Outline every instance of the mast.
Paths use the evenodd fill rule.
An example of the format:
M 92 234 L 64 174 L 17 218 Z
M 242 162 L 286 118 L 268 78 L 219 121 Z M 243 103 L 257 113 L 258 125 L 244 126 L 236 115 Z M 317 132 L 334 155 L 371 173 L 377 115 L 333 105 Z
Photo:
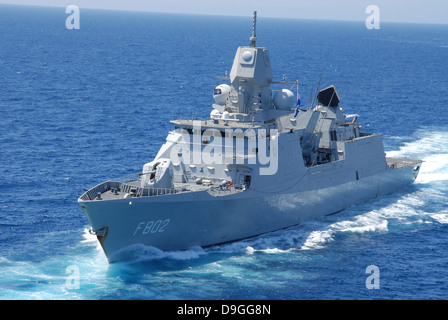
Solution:
M 252 35 L 250 39 L 251 42 L 250 46 L 252 47 L 256 47 L 256 39 L 257 41 L 256 34 L 256 25 L 257 11 L 254 11 L 253 16 L 253 22 Z

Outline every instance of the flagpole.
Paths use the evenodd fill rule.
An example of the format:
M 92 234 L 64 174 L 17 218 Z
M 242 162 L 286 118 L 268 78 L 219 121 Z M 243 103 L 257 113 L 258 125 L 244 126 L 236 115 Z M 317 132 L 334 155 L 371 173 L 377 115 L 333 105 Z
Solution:
M 294 117 L 296 117 L 299 111 L 300 104 L 301 100 L 300 102 L 299 84 L 299 80 L 297 79 L 296 78 L 297 92 L 297 100 L 296 109 Z

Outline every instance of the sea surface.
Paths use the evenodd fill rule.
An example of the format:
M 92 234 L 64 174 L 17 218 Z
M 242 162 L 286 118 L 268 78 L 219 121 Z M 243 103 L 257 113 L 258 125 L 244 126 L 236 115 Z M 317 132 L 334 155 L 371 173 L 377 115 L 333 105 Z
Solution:
M 448 25 L 381 23 L 379 30 L 368 30 L 363 22 L 350 22 L 274 19 L 259 17 L 257 25 L 257 45 L 269 47 L 275 80 L 299 81 L 303 107 L 309 105 L 311 92 L 315 91 L 328 56 L 320 88 L 335 84 L 346 114 L 357 114 L 364 131 L 381 133 L 389 156 L 420 158 L 425 161 L 416 182 L 403 190 L 301 225 L 231 244 L 176 252 L 166 252 L 143 246 L 132 261 L 109 264 L 94 236 L 90 235 L 88 221 L 76 200 L 85 190 L 108 179 L 140 172 L 143 165 L 154 158 L 172 127 L 170 120 L 176 118 L 208 119 L 211 109 L 213 88 L 223 81 L 215 77 L 230 70 L 237 47 L 249 44 L 252 24 L 251 11 L 247 18 L 146 13 L 80 9 L 80 29 L 66 29 L 66 9 L 0 5 L 0 299 L 107 299 L 272 299 L 287 300 L 310 299 L 448 299 Z

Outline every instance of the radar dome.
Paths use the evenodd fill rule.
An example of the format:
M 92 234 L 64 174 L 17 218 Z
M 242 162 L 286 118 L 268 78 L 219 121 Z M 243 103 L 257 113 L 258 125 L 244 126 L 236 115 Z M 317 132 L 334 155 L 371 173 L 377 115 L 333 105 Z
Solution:
M 218 110 L 214 109 L 213 109 L 210 114 L 210 118 L 213 119 L 217 119 L 221 117 L 221 113 Z
M 293 93 L 290 90 L 286 89 L 282 89 L 282 90 L 277 92 L 274 97 L 274 101 L 275 105 L 278 109 L 286 110 L 290 110 L 291 108 L 295 106 L 295 97 Z
M 231 88 L 229 85 L 225 84 L 219 84 L 214 90 L 213 97 L 217 105 L 225 105 L 227 99 L 230 93 L 231 89 Z

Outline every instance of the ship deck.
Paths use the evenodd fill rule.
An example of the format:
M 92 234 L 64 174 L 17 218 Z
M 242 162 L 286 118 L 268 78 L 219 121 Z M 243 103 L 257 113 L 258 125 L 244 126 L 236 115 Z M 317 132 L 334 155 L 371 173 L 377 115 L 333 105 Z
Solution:
M 402 158 L 396 158 L 386 157 L 386 161 L 390 169 L 398 169 L 411 166 L 419 166 L 422 162 L 422 160 L 418 160 Z
M 175 183 L 172 188 L 144 188 L 140 187 L 140 180 L 134 180 L 132 181 L 121 182 L 115 181 L 107 181 L 100 184 L 85 192 L 79 199 L 81 201 L 94 201 L 109 200 L 128 199 L 143 197 L 161 196 L 186 193 L 206 191 L 211 195 L 215 197 L 220 196 L 224 196 L 246 191 L 244 189 L 240 189 L 233 186 L 224 187 L 206 184 L 186 183 Z
M 246 191 L 244 189 L 240 189 L 233 187 L 221 187 L 213 185 L 190 183 L 178 183 L 173 185 L 173 188 L 144 188 L 140 187 L 140 180 L 138 179 L 127 180 L 125 181 L 118 179 L 118 181 L 106 181 L 92 188 L 84 193 L 79 199 L 79 201 L 83 201 L 114 200 L 141 197 L 145 197 L 171 195 L 176 194 L 206 191 L 213 196 L 224 196 Z M 418 170 L 423 160 L 415 160 L 411 159 L 386 157 L 386 161 L 390 169 L 397 169 L 414 166 L 414 170 Z

